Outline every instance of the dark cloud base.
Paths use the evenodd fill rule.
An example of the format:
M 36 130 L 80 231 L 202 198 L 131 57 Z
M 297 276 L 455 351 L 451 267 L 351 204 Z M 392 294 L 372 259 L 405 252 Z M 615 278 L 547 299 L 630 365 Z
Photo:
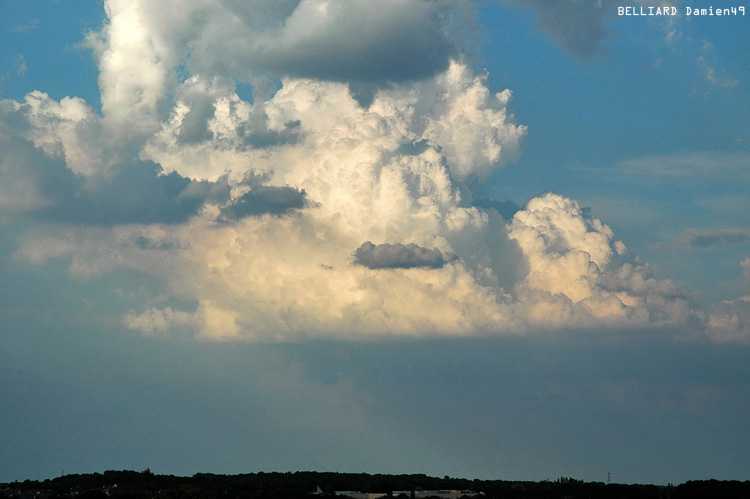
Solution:
M 304 208 L 306 196 L 305 191 L 289 187 L 277 187 L 260 185 L 253 188 L 221 211 L 223 217 L 230 219 L 240 219 L 249 216 L 256 216 L 264 214 L 282 215 L 292 210 Z
M 148 161 L 137 161 L 132 164 L 114 166 L 110 174 L 93 180 L 88 180 L 76 175 L 66 168 L 57 168 L 44 178 L 42 189 L 51 204 L 34 215 L 43 220 L 60 223 L 105 226 L 134 223 L 148 224 L 153 223 L 180 223 L 195 215 L 206 199 L 219 193 L 205 182 L 192 181 L 174 172 L 162 176 L 162 169 L 158 164 Z
M 392 244 L 388 243 L 376 245 L 367 240 L 354 252 L 354 263 L 373 269 L 418 268 L 431 268 L 435 269 L 443 267 L 445 263 L 442 253 L 436 248 L 430 249 L 422 247 L 412 243 L 406 245 L 399 243 Z

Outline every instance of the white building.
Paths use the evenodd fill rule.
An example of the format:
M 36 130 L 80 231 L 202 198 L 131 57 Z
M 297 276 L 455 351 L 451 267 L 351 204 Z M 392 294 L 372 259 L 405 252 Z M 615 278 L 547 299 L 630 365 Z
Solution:
M 413 492 L 409 491 L 395 491 L 391 493 L 394 497 L 402 494 L 416 499 L 432 497 L 437 497 L 441 499 L 459 499 L 463 497 L 472 497 L 483 496 L 483 493 L 469 490 L 446 490 L 418 490 Z M 365 493 L 353 491 L 335 491 L 336 496 L 340 496 L 355 499 L 380 499 L 389 495 L 386 493 Z
M 388 495 L 387 493 L 366 493 L 351 491 L 335 491 L 336 496 L 341 496 L 348 497 L 354 499 L 379 499 Z
M 457 490 L 427 490 L 415 491 L 414 495 L 415 499 L 430 497 L 438 497 L 442 499 L 458 499 L 462 497 L 471 497 L 482 496 L 484 493 L 467 490 Z

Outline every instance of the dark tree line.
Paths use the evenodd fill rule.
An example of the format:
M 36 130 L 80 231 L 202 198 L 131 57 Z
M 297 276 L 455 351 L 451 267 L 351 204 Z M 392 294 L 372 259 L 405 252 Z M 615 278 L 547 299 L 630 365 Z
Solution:
M 336 491 L 382 492 L 432 490 L 471 490 L 483 493 L 487 499 L 696 499 L 719 497 L 733 499 L 750 497 L 750 482 L 709 480 L 703 481 L 691 481 L 675 486 L 608 484 L 564 478 L 554 481 L 531 482 L 527 481 L 483 480 L 445 477 L 441 478 L 420 474 L 400 475 L 319 472 L 259 473 L 225 475 L 200 473 L 190 477 L 153 474 L 150 470 L 140 471 L 107 471 L 103 473 L 68 475 L 41 481 L 30 480 L 0 484 L 0 499 L 55 499 L 60 498 L 105 499 L 295 499 L 333 497 Z

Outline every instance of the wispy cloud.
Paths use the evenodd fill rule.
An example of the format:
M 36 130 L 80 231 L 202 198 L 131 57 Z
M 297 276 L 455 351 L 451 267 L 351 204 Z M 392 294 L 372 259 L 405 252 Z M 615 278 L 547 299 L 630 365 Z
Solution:
M 722 70 L 717 70 L 716 68 L 709 64 L 705 56 L 699 56 L 698 61 L 698 65 L 702 72 L 704 77 L 711 85 L 722 88 L 729 88 L 738 86 L 740 84 L 739 80 L 735 79 Z
M 27 22 L 28 23 L 17 25 L 11 28 L 10 31 L 14 33 L 25 33 L 37 29 L 39 25 L 38 19 L 32 19 Z
M 646 156 L 629 160 L 621 163 L 620 168 L 627 173 L 666 176 L 677 176 L 681 177 L 694 176 L 725 178 L 732 178 L 744 181 L 750 180 L 750 153 L 741 152 L 735 153 L 702 151 L 698 152 L 670 155 Z
M 19 54 L 17 58 L 17 63 L 18 65 L 16 70 L 16 74 L 20 76 L 24 76 L 26 73 L 28 68 L 26 62 L 25 58 L 23 55 Z
M 729 88 L 738 86 L 740 84 L 739 80 L 732 77 L 724 70 L 718 70 L 713 64 L 709 62 L 710 55 L 716 46 L 712 43 L 704 39 L 702 47 L 702 54 L 698 57 L 697 62 L 698 66 L 702 72 L 704 78 L 713 86 L 721 88 Z
M 675 244 L 677 247 L 684 248 L 698 249 L 721 245 L 734 244 L 750 241 L 750 230 L 739 228 L 731 228 L 708 231 L 703 231 L 691 228 L 684 231 L 677 237 Z
M 750 283 L 750 258 L 746 258 L 740 262 L 740 265 L 742 273 L 743 280 Z

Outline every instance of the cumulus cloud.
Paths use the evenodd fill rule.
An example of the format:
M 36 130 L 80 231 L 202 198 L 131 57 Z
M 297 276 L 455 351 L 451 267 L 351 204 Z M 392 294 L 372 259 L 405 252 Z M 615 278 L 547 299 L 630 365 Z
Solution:
M 73 174 L 89 176 L 101 173 L 112 163 L 117 161 L 116 155 L 110 150 L 110 145 L 101 130 L 98 117 L 94 111 L 83 99 L 66 97 L 57 102 L 41 91 L 35 91 L 26 95 L 24 103 L 6 102 L 4 120 L 15 123 L 11 133 L 16 134 L 33 143 L 36 148 L 44 152 L 48 157 L 62 159 Z
M 151 126 L 158 112 L 158 104 L 167 89 L 174 86 L 177 79 L 174 68 L 181 63 L 193 74 L 210 74 L 250 81 L 263 72 L 280 77 L 312 78 L 321 80 L 382 85 L 391 82 L 413 81 L 433 76 L 446 68 L 451 57 L 458 55 L 457 39 L 450 33 L 462 2 L 450 0 L 431 1 L 421 0 L 410 1 L 386 0 L 375 3 L 362 0 L 299 0 L 238 2 L 234 0 L 211 2 L 171 0 L 161 2 L 109 0 L 105 5 L 108 21 L 103 30 L 89 35 L 87 44 L 95 50 L 101 70 L 102 106 L 105 114 L 127 118 L 128 107 L 146 121 L 142 126 Z
M 550 194 L 532 200 L 510 223 L 507 237 L 518 245 L 519 253 L 504 251 L 504 259 L 476 261 L 476 247 L 488 239 L 489 222 L 460 230 L 463 239 L 471 239 L 469 246 L 443 242 L 444 252 L 409 243 L 361 244 L 352 263 L 352 239 L 347 229 L 317 218 L 311 207 L 283 216 L 245 217 L 229 225 L 215 223 L 220 212 L 208 210 L 180 225 L 119 226 L 110 231 L 63 230 L 54 238 L 27 237 L 16 257 L 39 266 L 52 259 L 70 258 L 70 275 L 89 278 L 125 265 L 163 279 L 172 297 L 194 306 L 148 306 L 144 311 L 130 310 L 123 319 L 125 325 L 149 335 L 179 332 L 208 339 L 235 339 L 251 341 L 291 341 L 311 336 L 362 337 L 520 333 L 532 328 L 668 325 L 689 325 L 698 318 L 688 299 L 671 282 L 654 280 L 647 267 L 629 259 L 624 245 L 613 239 L 611 231 L 569 199 Z M 525 272 L 507 291 L 500 287 L 494 269 L 525 266 Z M 447 262 L 442 256 L 449 248 L 456 251 L 456 257 Z
M 709 335 L 715 340 L 721 342 L 739 342 L 746 343 L 750 341 L 750 296 L 746 296 L 735 300 L 722 302 L 711 307 L 707 322 L 707 330 Z
M 6 101 L 0 110 L 0 121 L 12 125 L 0 129 L 0 143 L 5 144 L 0 153 L 0 174 L 2 178 L 0 189 L 0 206 L 11 212 L 22 213 L 36 220 L 61 223 L 92 225 L 111 225 L 129 223 L 181 223 L 196 213 L 207 199 L 228 199 L 229 190 L 220 184 L 197 181 L 183 177 L 175 172 L 164 174 L 161 166 L 150 161 L 130 160 L 126 163 L 113 162 L 121 157 L 108 149 L 107 139 L 95 131 L 100 119 L 81 100 L 65 98 L 59 103 L 38 92 L 32 92 L 23 104 Z
M 514 124 L 503 100 L 490 96 L 483 77 L 473 77 L 462 63 L 454 62 L 440 77 L 380 91 L 366 110 L 354 100 L 346 84 L 307 79 L 282 79 L 282 88 L 265 102 L 244 102 L 225 81 L 202 78 L 188 79 L 175 93 L 174 106 L 156 131 L 136 149 L 141 158 L 125 166 L 113 161 L 122 150 L 108 151 L 109 136 L 95 137 L 96 125 L 115 126 L 107 114 L 97 119 L 81 101 L 69 102 L 78 115 L 43 96 L 33 96 L 40 107 L 55 111 L 33 113 L 39 124 L 31 123 L 21 140 L 34 146 L 30 151 L 51 161 L 50 172 L 68 179 L 83 197 L 75 200 L 64 194 L 57 201 L 61 222 L 73 222 L 62 214 L 87 212 L 74 227 L 61 227 L 52 234 L 28 233 L 16 254 L 17 260 L 37 265 L 68 258 L 71 276 L 90 278 L 120 267 L 134 268 L 162 279 L 170 295 L 191 306 L 177 310 L 151 306 L 127 314 L 124 324 L 151 334 L 185 327 L 204 337 L 256 340 L 288 340 L 311 335 L 388 335 L 463 334 L 507 326 L 510 315 L 503 290 L 496 285 L 505 269 L 491 270 L 501 261 L 496 250 L 505 243 L 487 232 L 493 217 L 469 204 L 470 196 L 461 179 L 499 169 L 516 155 L 526 128 Z M 442 255 L 460 251 L 466 257 L 434 269 L 400 268 L 388 275 L 352 262 L 352 254 L 364 240 L 380 240 L 396 249 L 402 240 Z M 473 143 L 478 150 L 464 153 L 477 159 L 474 165 L 447 146 L 459 140 L 443 122 L 466 121 L 482 140 Z M 258 146 L 248 139 L 247 129 L 282 133 L 294 129 L 296 138 Z M 78 162 L 78 151 L 85 146 L 96 148 L 91 163 Z M 103 225 L 103 219 L 115 224 L 111 231 L 86 229 L 84 225 Z M 155 207 L 162 217 L 148 216 Z M 96 203 L 111 196 L 110 205 Z M 119 203 L 129 198 L 142 203 Z M 195 107 L 197 118 L 187 119 Z M 141 198 L 133 192 L 141 185 Z
M 576 201 L 550 193 L 531 200 L 525 209 L 516 214 L 509 226 L 508 236 L 518 243 L 528 263 L 529 271 L 519 286 L 521 300 L 526 306 L 533 320 L 555 324 L 590 324 L 602 321 L 638 324 L 687 324 L 694 319 L 692 307 L 686 296 L 669 281 L 659 281 L 653 278 L 649 268 L 628 257 L 627 247 L 620 241 L 615 240 L 611 229 L 579 206 Z
M 459 178 L 484 180 L 496 169 L 496 165 L 517 159 L 520 154 L 519 145 L 520 141 L 526 133 L 526 128 L 517 126 L 512 123 L 513 116 L 507 116 L 507 106 L 513 93 L 508 90 L 492 95 L 486 85 L 487 75 L 475 76 L 463 65 L 453 64 L 445 74 L 437 78 L 437 82 L 442 91 L 437 106 L 439 115 L 429 121 L 423 136 L 429 143 L 439 146 L 451 166 L 451 173 Z
M 162 290 L 122 316 L 124 325 L 148 335 L 181 333 L 212 340 L 293 341 L 310 337 L 356 338 L 517 333 L 540 328 L 665 325 L 690 325 L 705 318 L 672 282 L 653 279 L 648 266 L 631 257 L 611 229 L 572 200 L 553 193 L 535 197 L 525 207 L 472 198 L 474 188 L 519 156 L 526 131 L 509 110 L 511 91 L 489 92 L 486 74 L 475 75 L 454 51 L 448 14 L 458 3 L 446 1 L 382 2 L 301 0 L 285 2 L 159 2 L 107 0 L 108 21 L 100 32 L 87 36 L 100 67 L 101 116 L 79 98 L 52 99 L 40 92 L 30 93 L 24 102 L 2 101 L 0 135 L 5 144 L 0 171 L 10 187 L 0 183 L 0 202 L 32 220 L 55 221 L 58 225 L 30 227 L 19 239 L 14 261 L 34 266 L 64 261 L 72 278 L 95 278 L 118 268 L 133 269 L 158 281 Z M 234 81 L 255 81 L 258 70 L 282 74 L 276 92 L 258 91 L 251 103 L 238 96 Z M 375 86 L 369 104 L 363 107 L 350 88 L 358 79 Z M 307 46 L 321 51 L 304 62 L 293 58 Z M 382 67 L 357 66 L 358 60 L 383 60 Z M 413 43 L 394 56 L 393 43 Z M 31 197 L 27 203 L 10 189 L 20 188 Z
M 430 268 L 441 268 L 445 263 L 442 253 L 436 248 L 430 249 L 419 246 L 413 243 L 407 244 L 397 243 L 391 244 L 387 243 L 376 245 L 367 240 L 354 252 L 354 263 L 373 269 L 402 268 L 415 268 L 419 267 Z
M 363 0 L 347 1 L 302 0 L 283 22 L 283 27 L 265 32 L 261 42 L 250 42 L 250 54 L 238 54 L 241 61 L 284 75 L 337 81 L 398 82 L 430 77 L 446 68 L 450 57 L 456 55 L 455 42 L 449 37 L 447 28 L 451 20 L 451 10 L 456 2 L 439 1 L 435 2 L 420 1 L 404 2 L 390 0 L 374 3 Z

